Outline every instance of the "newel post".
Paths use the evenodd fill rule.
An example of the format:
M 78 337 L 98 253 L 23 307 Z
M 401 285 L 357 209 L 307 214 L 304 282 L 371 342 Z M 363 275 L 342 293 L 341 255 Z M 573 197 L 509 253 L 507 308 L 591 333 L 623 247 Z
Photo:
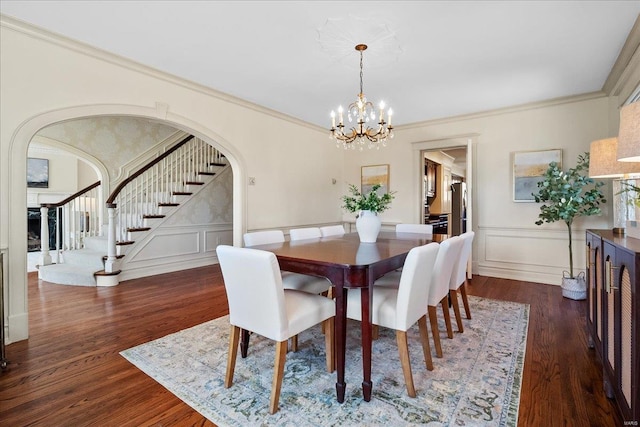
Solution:
M 114 266 L 117 260 L 116 241 L 116 226 L 115 221 L 116 211 L 115 213 L 116 205 L 114 204 L 107 204 L 108 220 L 108 238 L 107 259 L 105 263 L 105 272 L 110 273 L 114 272 Z
M 40 206 L 41 228 L 40 232 L 41 240 L 41 254 L 39 260 L 39 265 L 43 266 L 52 264 L 52 261 L 49 250 L 49 228 L 48 207 L 44 206 Z

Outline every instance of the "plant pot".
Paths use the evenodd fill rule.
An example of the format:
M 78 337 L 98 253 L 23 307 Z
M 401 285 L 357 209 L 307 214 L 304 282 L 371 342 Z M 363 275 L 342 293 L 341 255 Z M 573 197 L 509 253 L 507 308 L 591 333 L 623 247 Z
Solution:
M 377 214 L 369 210 L 361 211 L 356 221 L 356 228 L 362 243 L 375 243 L 381 227 L 381 221 Z
M 562 295 L 567 298 L 575 300 L 582 300 L 586 299 L 587 295 L 587 290 L 585 276 L 583 272 L 577 276 L 573 278 L 568 277 L 568 275 L 564 275 L 562 279 Z

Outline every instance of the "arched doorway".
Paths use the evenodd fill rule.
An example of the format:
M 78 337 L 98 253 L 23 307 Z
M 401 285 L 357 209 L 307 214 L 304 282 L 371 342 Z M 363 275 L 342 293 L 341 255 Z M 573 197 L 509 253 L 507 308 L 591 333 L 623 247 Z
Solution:
M 27 243 L 25 237 L 27 219 L 22 208 L 27 204 L 26 193 L 26 161 L 29 144 L 39 130 L 54 123 L 93 116 L 116 115 L 135 116 L 159 121 L 194 135 L 221 151 L 227 158 L 232 168 L 233 180 L 233 240 L 236 245 L 240 244 L 243 231 L 246 227 L 244 163 L 238 152 L 231 144 L 211 129 L 204 125 L 179 116 L 173 116 L 168 120 L 165 111 L 144 106 L 118 105 L 92 105 L 73 107 L 44 113 L 27 120 L 18 128 L 9 144 L 9 195 L 10 205 L 14 207 L 8 214 L 8 241 L 9 245 L 7 265 L 8 287 L 7 321 L 8 330 L 7 339 L 8 343 L 28 339 L 28 298 L 26 264 Z

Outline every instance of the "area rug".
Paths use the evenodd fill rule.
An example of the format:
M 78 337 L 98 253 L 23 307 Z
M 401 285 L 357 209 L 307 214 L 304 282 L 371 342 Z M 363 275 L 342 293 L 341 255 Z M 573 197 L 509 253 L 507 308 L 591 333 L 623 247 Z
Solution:
M 409 348 L 417 399 L 407 396 L 397 349 L 394 331 L 381 328 L 379 339 L 373 342 L 372 359 L 373 392 L 371 402 L 365 402 L 361 394 L 362 368 L 359 322 L 348 321 L 345 377 L 347 384 L 344 404 L 337 403 L 335 389 L 336 375 L 325 371 L 324 340 L 319 325 L 299 335 L 299 351 L 288 353 L 278 412 L 272 416 L 268 414 L 275 350 L 274 342 L 252 334 L 248 357 L 244 359 L 238 356 L 233 385 L 228 390 L 223 386 L 227 358 L 229 326 L 227 316 L 190 328 L 124 351 L 120 354 L 218 426 L 395 426 L 418 425 L 445 426 L 516 426 L 529 315 L 529 305 L 474 297 L 469 297 L 473 319 L 464 319 L 464 333 L 455 333 L 453 340 L 441 333 L 444 358 L 433 357 L 434 371 L 426 371 L 417 326 L 409 331 Z M 440 316 L 441 332 L 445 324 Z

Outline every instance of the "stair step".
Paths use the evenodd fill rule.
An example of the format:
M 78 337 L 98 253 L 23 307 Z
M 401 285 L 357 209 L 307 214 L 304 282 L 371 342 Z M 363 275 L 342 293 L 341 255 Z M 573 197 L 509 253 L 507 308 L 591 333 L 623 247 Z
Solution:
M 227 165 L 225 163 L 213 162 L 208 164 L 211 166 L 218 166 L 223 167 Z
M 89 237 L 85 237 L 84 242 L 84 249 L 92 250 L 104 253 L 107 253 L 108 249 L 108 240 L 106 236 L 93 236 Z
M 63 252 L 62 255 L 64 262 L 67 265 L 90 267 L 95 271 L 104 268 L 103 259 L 105 252 L 101 251 L 97 251 L 84 248 L 86 249 L 68 250 Z
M 116 259 L 121 259 L 125 257 L 125 255 L 123 254 L 119 255 L 116 255 Z M 103 262 L 107 260 L 108 258 L 107 254 L 106 256 L 105 254 L 102 258 Z
M 193 194 L 192 192 L 172 192 L 172 195 L 177 196 L 175 195 L 184 196 L 189 196 Z
M 99 270 L 101 271 L 94 272 L 94 276 L 113 276 L 117 275 L 121 273 L 121 270 L 119 270 L 111 272 L 107 272 L 104 270 Z
M 186 180 L 185 185 L 204 185 L 204 182 L 196 181 L 187 181 Z
M 136 232 L 147 231 L 151 230 L 151 227 L 130 227 L 132 228 L 127 228 L 126 232 Z
M 214 172 L 198 172 L 198 175 L 213 176 L 217 174 Z
M 176 207 L 180 205 L 179 203 L 158 203 L 158 207 Z
M 41 266 L 38 271 L 38 275 L 39 279 L 52 283 L 67 285 L 86 286 L 97 286 L 94 274 L 97 270 L 93 267 L 89 266 L 84 266 L 64 264 L 52 264 L 45 266 Z
M 135 243 L 135 241 L 119 241 L 121 242 L 116 242 L 116 245 L 119 246 L 131 245 Z
M 143 215 L 143 219 L 159 219 L 167 217 L 165 216 L 167 215 L 156 214 L 145 214 L 147 215 Z

